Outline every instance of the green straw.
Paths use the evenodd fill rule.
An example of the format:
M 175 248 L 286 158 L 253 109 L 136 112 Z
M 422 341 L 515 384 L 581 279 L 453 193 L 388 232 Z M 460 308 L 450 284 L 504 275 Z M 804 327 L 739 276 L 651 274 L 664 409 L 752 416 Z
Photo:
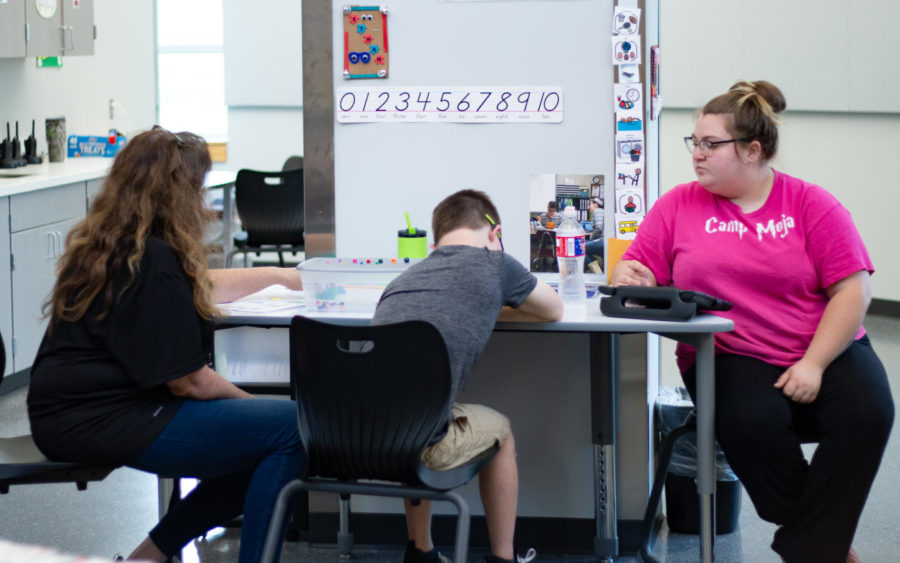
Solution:
M 413 227 L 412 227 L 410 218 L 408 212 L 405 212 L 405 215 L 409 234 L 415 234 L 417 230 Z

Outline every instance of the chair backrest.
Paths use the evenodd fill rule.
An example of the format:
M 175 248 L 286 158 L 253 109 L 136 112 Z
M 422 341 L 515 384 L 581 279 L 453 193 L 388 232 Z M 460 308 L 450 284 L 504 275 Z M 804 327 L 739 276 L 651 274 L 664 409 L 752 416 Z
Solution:
M 243 169 L 238 172 L 235 182 L 235 203 L 243 228 L 248 233 L 247 244 L 253 246 L 279 244 L 302 245 L 304 241 L 304 195 L 302 170 L 298 169 L 281 172 L 265 172 Z
M 0 385 L 2 385 L 2 381 L 4 377 L 5 369 L 6 358 L 5 351 L 5 344 L 3 340 L 2 333 L 0 333 Z
M 286 171 L 300 169 L 302 170 L 304 161 L 302 156 L 293 155 L 287 158 L 282 168 L 282 171 Z
M 292 320 L 290 335 L 291 377 L 297 399 L 300 434 L 307 449 L 309 461 L 306 476 L 344 479 L 378 479 L 420 486 L 417 470 L 421 453 L 435 433 L 444 428 L 451 388 L 449 360 L 443 339 L 435 326 L 423 321 L 411 321 L 389 325 L 352 327 L 329 324 L 298 316 Z

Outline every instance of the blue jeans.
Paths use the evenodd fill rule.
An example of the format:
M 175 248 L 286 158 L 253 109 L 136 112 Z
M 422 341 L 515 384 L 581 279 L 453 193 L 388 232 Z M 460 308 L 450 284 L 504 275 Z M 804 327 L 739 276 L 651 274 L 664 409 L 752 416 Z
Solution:
M 239 561 L 245 563 L 259 561 L 274 504 L 281 487 L 297 477 L 306 458 L 298 431 L 296 405 L 294 401 L 274 399 L 226 399 L 207 401 L 187 400 L 175 417 L 149 447 L 129 466 L 165 477 L 193 477 L 201 481 L 186 498 L 174 504 L 149 535 L 158 548 L 167 556 L 175 555 L 190 540 L 243 513 Z

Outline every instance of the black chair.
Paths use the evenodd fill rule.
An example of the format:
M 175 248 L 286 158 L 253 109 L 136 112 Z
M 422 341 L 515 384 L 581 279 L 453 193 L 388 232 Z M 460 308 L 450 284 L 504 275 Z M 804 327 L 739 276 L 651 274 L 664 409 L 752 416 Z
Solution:
M 297 399 L 299 430 L 308 454 L 308 465 L 300 479 L 288 483 L 279 494 L 269 528 L 262 562 L 273 561 L 288 506 L 298 491 L 313 490 L 338 493 L 342 498 L 341 531 L 338 537 L 339 548 L 353 542 L 346 525 L 350 493 L 403 498 L 443 500 L 454 503 L 458 511 L 454 562 L 461 563 L 466 560 L 470 517 L 467 503 L 452 489 L 468 482 L 488 463 L 498 450 L 496 446 L 460 467 L 445 471 L 434 471 L 421 464 L 420 456 L 433 437 L 444 429 L 451 388 L 450 368 L 446 347 L 438 330 L 422 320 L 380 326 L 339 326 L 297 316 L 293 318 L 290 329 L 290 372 Z M 382 482 L 358 482 L 364 479 Z
M 287 171 L 299 169 L 302 170 L 303 168 L 303 156 L 294 155 L 287 158 L 282 168 L 282 171 Z
M 293 254 L 304 250 L 305 238 L 303 172 L 301 168 L 280 172 L 265 172 L 243 169 L 238 172 L 235 182 L 235 204 L 243 229 L 247 235 L 246 239 L 234 239 L 235 248 L 228 253 L 225 262 L 226 268 L 231 267 L 233 256 L 237 253 L 243 253 L 247 265 L 247 254 L 251 252 L 274 251 L 278 253 L 280 266 L 284 266 L 283 252 L 289 251 Z
M 30 434 L 16 437 L 0 438 L 0 494 L 7 494 L 11 485 L 58 483 L 74 482 L 79 490 L 85 490 L 89 481 L 101 481 L 115 468 L 86 466 L 74 463 L 49 461 L 38 449 Z M 2 383 L 2 375 L 5 369 L 5 352 L 1 334 L 0 337 L 0 383 Z

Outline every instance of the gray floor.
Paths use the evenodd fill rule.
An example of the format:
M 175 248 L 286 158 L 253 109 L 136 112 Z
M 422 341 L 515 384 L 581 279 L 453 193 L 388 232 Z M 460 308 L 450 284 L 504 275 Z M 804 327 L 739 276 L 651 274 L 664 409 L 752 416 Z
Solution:
M 117 551 L 126 553 L 142 540 L 157 519 L 156 477 L 129 469 L 119 469 L 104 481 L 90 486 L 87 491 L 78 492 L 73 485 L 24 486 L 15 488 L 0 498 L 0 539 L 47 545 L 66 551 L 111 558 Z M 895 562 L 899 560 L 900 504 L 900 448 L 895 430 L 889 443 L 880 471 L 861 519 L 854 546 L 865 563 Z M 744 494 L 738 531 L 717 536 L 716 553 L 718 561 L 773 562 L 780 561 L 769 548 L 774 526 L 760 520 Z M 894 390 L 900 383 L 900 319 L 868 316 L 866 324 L 875 347 L 887 368 Z M 238 540 L 234 532 L 218 530 L 205 541 L 195 542 L 185 550 L 185 561 L 201 561 L 205 563 L 223 563 L 236 561 Z M 26 393 L 23 389 L 0 397 L 0 436 L 11 436 L 29 431 L 24 407 Z M 677 562 L 698 560 L 697 536 L 669 534 L 664 531 L 653 552 L 662 560 Z M 282 561 L 341 561 L 333 548 L 286 544 Z M 401 551 L 357 549 L 354 558 L 360 561 L 401 561 Z M 594 561 L 592 557 L 541 553 L 537 561 L 576 562 Z M 616 561 L 625 562 L 636 561 L 633 557 L 623 556 Z M 471 561 L 481 560 L 479 553 L 472 553 Z

